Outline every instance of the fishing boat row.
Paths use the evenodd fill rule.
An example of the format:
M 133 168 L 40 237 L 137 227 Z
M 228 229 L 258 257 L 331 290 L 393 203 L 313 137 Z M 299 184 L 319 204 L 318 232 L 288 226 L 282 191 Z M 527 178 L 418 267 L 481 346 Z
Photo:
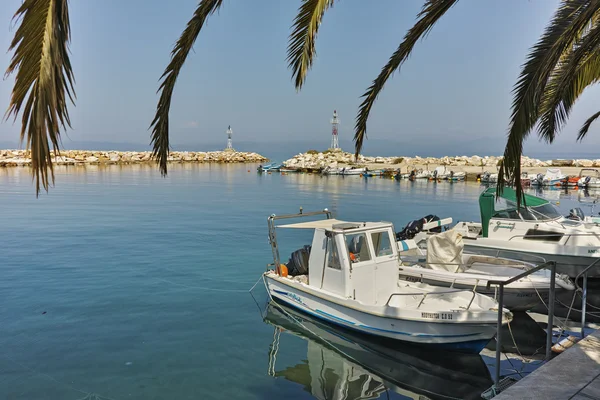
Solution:
M 499 323 L 505 324 L 511 321 L 513 311 L 525 311 L 549 302 L 550 293 L 572 293 L 578 287 L 576 281 L 584 271 L 589 277 L 600 277 L 600 264 L 594 265 L 600 257 L 600 225 L 591 217 L 584 216 L 580 209 L 571 210 L 568 216 L 561 216 L 547 200 L 525 194 L 522 207 L 518 207 L 514 190 L 506 188 L 499 199 L 495 199 L 495 187 L 483 190 L 479 200 L 481 222 L 460 222 L 451 227 L 452 218 L 441 219 L 432 215 L 413 221 L 397 233 L 392 222 L 354 222 L 335 219 L 329 211 L 268 217 L 269 235 L 274 262 L 263 275 L 271 299 L 331 324 L 372 336 L 455 351 L 478 353 L 494 336 Z M 281 262 L 277 231 L 281 229 L 313 231 L 312 242 L 293 252 L 286 264 Z M 556 261 L 556 275 L 547 269 L 531 270 L 546 261 Z M 497 282 L 509 282 L 503 289 L 504 299 L 502 306 L 498 302 Z M 310 218 L 308 222 L 277 224 L 281 219 Z M 529 270 L 531 275 L 520 277 Z
M 583 168 L 578 175 L 569 175 L 563 174 L 560 168 L 548 168 L 545 173 L 532 174 L 524 173 L 520 176 L 521 184 L 525 186 L 550 187 L 568 187 L 591 188 L 600 188 L 600 170 L 593 168 Z M 480 177 L 480 182 L 491 184 L 497 183 L 499 174 L 495 173 L 484 172 Z

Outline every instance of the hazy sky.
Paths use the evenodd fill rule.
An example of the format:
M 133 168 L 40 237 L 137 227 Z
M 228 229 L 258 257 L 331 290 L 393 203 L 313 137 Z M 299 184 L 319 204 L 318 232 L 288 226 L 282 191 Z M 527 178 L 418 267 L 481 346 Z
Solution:
M 351 138 L 360 96 L 376 76 L 415 19 L 423 0 L 340 0 L 325 16 L 317 43 L 318 57 L 303 90 L 296 94 L 286 62 L 287 35 L 300 2 L 289 0 L 226 0 L 223 9 L 209 20 L 179 78 L 171 111 L 171 143 L 179 144 L 224 141 L 226 127 L 232 124 L 235 140 L 277 141 L 305 139 L 328 145 L 332 110 L 337 109 L 342 123 L 339 134 L 346 139 Z M 375 105 L 368 126 L 369 138 L 412 141 L 447 147 L 449 154 L 469 153 L 469 141 L 489 143 L 491 154 L 502 153 L 510 109 L 511 91 L 529 47 L 536 41 L 557 5 L 558 0 L 461 0 L 418 46 L 400 73 L 396 73 Z M 71 108 L 73 129 L 64 140 L 148 143 L 150 133 L 147 129 L 156 107 L 158 79 L 169 60 L 169 52 L 198 3 L 193 0 L 113 0 L 91 1 L 70 1 L 72 29 L 72 61 L 76 78 L 77 106 Z M 600 124 L 593 127 L 589 138 L 582 144 L 575 144 L 576 130 L 587 117 L 598 110 L 598 92 L 595 88 L 588 91 L 576 106 L 570 123 L 552 148 L 589 152 L 600 143 Z M 21 0 L 3 0 L 0 5 L 0 47 L 7 50 L 14 31 L 10 21 Z M 0 141 L 16 141 L 20 126 L 11 122 L 0 123 Z M 0 108 L 7 109 L 13 78 L 0 81 Z M 526 150 L 548 148 L 535 138 L 527 144 Z M 0 60 L 3 70 L 9 64 L 10 54 L 2 50 Z M 397 153 L 410 154 L 409 148 Z

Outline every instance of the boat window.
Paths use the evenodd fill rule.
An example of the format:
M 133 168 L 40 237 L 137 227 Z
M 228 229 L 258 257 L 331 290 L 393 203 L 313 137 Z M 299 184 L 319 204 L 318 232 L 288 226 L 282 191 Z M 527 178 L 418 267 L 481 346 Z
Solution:
M 382 232 L 376 232 L 371 234 L 371 236 L 376 257 L 384 256 L 388 256 L 393 254 L 390 240 L 388 231 L 384 231 Z
M 346 241 L 350 255 L 351 262 L 360 262 L 367 261 L 371 260 L 368 243 L 367 242 L 365 233 L 359 233 L 357 234 L 350 234 L 346 235 Z
M 334 269 L 341 270 L 341 266 L 339 258 L 339 254 L 336 243 L 333 237 L 328 240 L 327 251 L 327 267 Z
M 562 239 L 563 235 L 562 233 L 558 232 L 541 230 L 537 229 L 530 229 L 524 234 L 524 239 L 531 240 L 547 241 L 558 242 Z
M 549 203 L 545 204 L 538 206 L 534 207 L 530 207 L 531 212 L 536 216 L 537 220 L 548 220 L 555 219 L 561 217 L 561 215 L 553 205 Z

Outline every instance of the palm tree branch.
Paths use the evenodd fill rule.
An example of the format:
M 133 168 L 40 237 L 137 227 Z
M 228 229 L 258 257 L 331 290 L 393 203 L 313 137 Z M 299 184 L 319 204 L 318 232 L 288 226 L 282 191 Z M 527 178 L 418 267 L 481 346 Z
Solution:
M 319 28 L 324 14 L 333 4 L 335 0 L 303 0 L 292 26 L 292 32 L 289 37 L 289 41 L 287 51 L 287 59 L 289 67 L 292 71 L 296 89 L 300 90 L 311 67 L 316 54 L 315 43 Z
M 74 77 L 69 57 L 70 26 L 67 0 L 24 0 L 13 17 L 20 22 L 8 51 L 15 51 L 5 75 L 15 74 L 15 81 L 5 119 L 13 116 L 15 121 L 22 110 L 20 140 L 26 142 L 26 148 L 30 150 L 37 197 L 42 187 L 48 192 L 49 184 L 54 182 L 54 173 L 52 161 L 52 151 L 56 155 L 60 150 L 59 146 L 61 130 L 70 127 L 67 97 L 73 104 L 75 95 L 73 87 Z
M 582 126 L 579 132 L 579 133 L 578 137 L 582 137 L 585 136 L 591 125 L 599 116 L 600 118 L 600 112 L 596 112 L 598 113 L 593 114 Z
M 556 66 L 577 40 L 597 13 L 600 0 L 562 0 L 561 4 L 541 37 L 531 50 L 523 67 L 519 78 L 513 90 L 514 95 L 509 133 L 503 159 L 502 167 L 499 172 L 497 194 L 500 195 L 506 183 L 515 184 L 518 203 L 519 207 L 523 196 L 523 190 L 520 182 L 522 146 L 524 141 L 538 120 L 541 100 L 550 77 Z
M 585 33 L 566 54 L 553 71 L 542 97 L 538 130 L 540 137 L 551 143 L 565 123 L 575 102 L 587 87 L 597 82 L 600 78 L 600 53 L 598 49 L 600 42 L 600 24 L 597 20 L 592 29 Z
M 192 17 L 171 51 L 171 60 L 160 78 L 161 82 L 158 91 L 160 95 L 159 101 L 156 108 L 155 116 L 150 126 L 152 129 L 151 142 L 153 146 L 153 157 L 156 157 L 162 176 L 167 175 L 167 162 L 169 150 L 169 114 L 173 91 L 179 74 L 183 65 L 208 17 L 216 12 L 221 6 L 223 0 L 201 0 Z
M 354 140 L 355 142 L 355 153 L 357 157 L 362 148 L 364 139 L 366 138 L 367 125 L 367 121 L 373 105 L 385 84 L 395 70 L 399 70 L 401 66 L 410 55 L 414 47 L 418 40 L 423 38 L 427 35 L 434 25 L 458 0 L 427 0 L 417 16 L 418 20 L 413 27 L 408 30 L 402 42 L 397 49 L 392 55 L 377 77 L 372 84 L 362 96 L 363 100 L 359 107 L 359 111 L 356 119 Z

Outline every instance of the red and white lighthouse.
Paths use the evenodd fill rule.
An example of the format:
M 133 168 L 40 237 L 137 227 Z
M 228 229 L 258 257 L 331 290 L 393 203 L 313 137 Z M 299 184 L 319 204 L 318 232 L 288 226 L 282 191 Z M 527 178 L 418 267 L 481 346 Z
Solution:
M 331 119 L 332 129 L 331 149 L 340 149 L 338 137 L 338 131 L 339 121 L 338 117 L 337 112 L 335 109 L 333 113 L 333 118 Z

